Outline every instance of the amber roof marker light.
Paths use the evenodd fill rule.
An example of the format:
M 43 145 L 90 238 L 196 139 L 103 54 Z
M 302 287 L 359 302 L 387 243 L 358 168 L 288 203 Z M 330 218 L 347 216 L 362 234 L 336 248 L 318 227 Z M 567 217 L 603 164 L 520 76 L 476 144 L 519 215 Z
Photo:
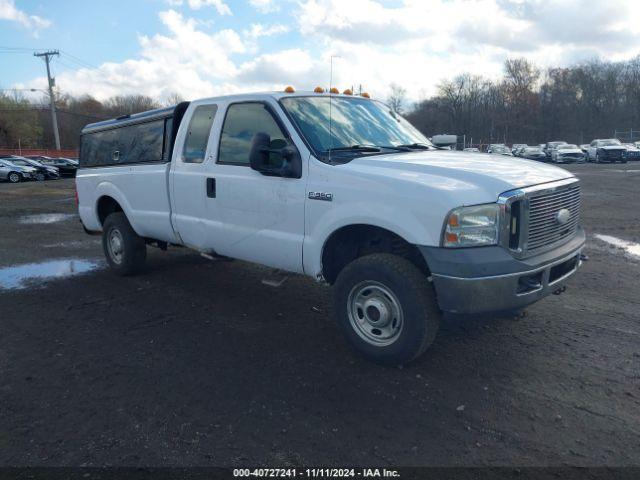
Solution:
M 287 86 L 284 90 L 285 93 L 295 93 L 295 88 L 292 86 Z
M 369 93 L 365 92 L 364 91 L 361 95 L 362 97 L 370 99 L 371 97 Z
M 318 94 L 326 92 L 324 91 L 326 90 L 322 87 L 318 86 L 314 89 L 314 93 L 318 93 Z
M 332 87 L 329 92 L 333 94 L 338 94 L 340 93 L 338 89 L 339 88 L 333 87 Z
M 343 91 L 343 94 L 346 95 L 353 95 L 353 93 L 351 89 L 347 89 Z

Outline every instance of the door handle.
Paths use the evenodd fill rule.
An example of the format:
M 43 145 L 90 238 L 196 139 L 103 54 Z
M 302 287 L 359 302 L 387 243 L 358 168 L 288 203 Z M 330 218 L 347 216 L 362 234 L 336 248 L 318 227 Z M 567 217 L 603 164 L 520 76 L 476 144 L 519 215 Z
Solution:
M 207 178 L 206 181 L 206 189 L 207 197 L 212 198 L 216 198 L 216 179 L 214 178 Z

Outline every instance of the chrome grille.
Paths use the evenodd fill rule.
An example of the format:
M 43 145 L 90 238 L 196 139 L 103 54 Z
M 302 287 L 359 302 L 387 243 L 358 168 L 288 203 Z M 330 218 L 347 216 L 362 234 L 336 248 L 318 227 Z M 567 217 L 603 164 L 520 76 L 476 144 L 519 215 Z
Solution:
M 525 248 L 528 255 L 539 252 L 548 246 L 569 238 L 575 234 L 578 227 L 581 203 L 580 187 L 577 183 L 549 192 L 532 192 L 528 199 L 529 206 L 527 231 Z M 570 215 L 565 223 L 559 223 L 558 218 L 558 212 L 563 209 L 567 209 Z

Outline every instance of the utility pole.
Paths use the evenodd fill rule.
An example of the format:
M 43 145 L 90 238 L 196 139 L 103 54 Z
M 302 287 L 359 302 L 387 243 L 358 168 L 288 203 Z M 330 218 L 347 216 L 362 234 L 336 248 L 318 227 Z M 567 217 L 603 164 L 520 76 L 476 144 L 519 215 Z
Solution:
M 52 125 L 54 134 L 56 150 L 60 150 L 61 148 L 58 128 L 57 115 L 55 107 L 55 102 L 53 88 L 55 85 L 55 79 L 51 77 L 50 62 L 50 58 L 53 56 L 59 56 L 59 51 L 55 50 L 38 53 L 34 53 L 35 58 L 36 57 L 44 58 L 46 65 L 48 81 L 48 86 L 50 101 L 50 108 L 52 119 Z

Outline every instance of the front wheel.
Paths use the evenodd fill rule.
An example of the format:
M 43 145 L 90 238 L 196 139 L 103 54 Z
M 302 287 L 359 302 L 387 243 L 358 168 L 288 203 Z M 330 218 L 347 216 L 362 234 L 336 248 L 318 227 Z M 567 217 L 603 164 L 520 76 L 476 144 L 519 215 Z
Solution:
M 102 243 L 105 256 L 111 268 L 119 275 L 125 276 L 135 274 L 143 269 L 146 258 L 146 245 L 145 240 L 134 231 L 123 212 L 117 212 L 109 215 L 104 223 Z
M 18 183 L 22 181 L 22 176 L 20 173 L 14 172 L 10 172 L 8 176 L 8 178 L 9 182 L 14 183 Z
M 45 177 L 46 178 L 44 174 L 40 172 L 38 172 L 35 177 L 36 180 L 39 181 L 45 181 Z
M 389 254 L 372 254 L 357 259 L 345 267 L 338 277 L 334 289 L 334 312 L 336 319 L 350 343 L 369 360 L 386 365 L 401 365 L 416 359 L 433 343 L 439 326 L 441 315 L 432 285 L 428 283 L 426 276 L 414 265 L 404 258 Z

